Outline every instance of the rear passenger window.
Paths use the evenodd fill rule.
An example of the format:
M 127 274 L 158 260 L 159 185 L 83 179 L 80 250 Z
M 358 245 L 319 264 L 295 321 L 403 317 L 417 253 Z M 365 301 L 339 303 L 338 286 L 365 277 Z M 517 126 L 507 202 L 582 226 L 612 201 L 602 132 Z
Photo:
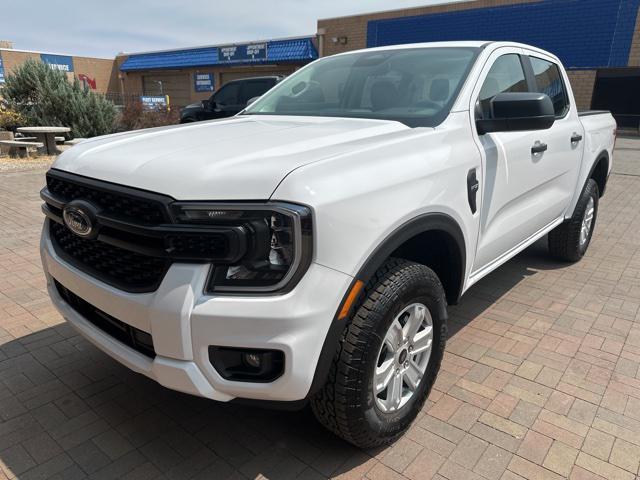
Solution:
M 489 71 L 481 89 L 479 96 L 478 114 L 485 119 L 490 119 L 492 115 L 491 110 L 491 101 L 498 93 L 513 92 L 527 92 L 528 88 L 519 54 L 508 54 L 502 56 L 497 59 Z
M 537 86 L 536 91 L 548 95 L 553 103 L 556 117 L 561 117 L 565 115 L 569 109 L 566 90 L 560 72 L 559 67 L 555 64 L 551 62 L 534 57 L 530 57 L 531 63 L 535 77 Z

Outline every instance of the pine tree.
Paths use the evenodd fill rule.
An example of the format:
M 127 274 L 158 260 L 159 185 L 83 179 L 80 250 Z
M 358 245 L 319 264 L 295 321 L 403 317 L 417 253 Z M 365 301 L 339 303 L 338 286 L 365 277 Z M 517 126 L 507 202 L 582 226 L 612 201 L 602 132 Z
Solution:
M 23 116 L 29 126 L 63 126 L 70 127 L 74 137 L 90 137 L 112 133 L 115 129 L 116 109 L 112 102 L 90 91 L 77 80 L 69 82 L 65 73 L 51 68 L 44 63 L 29 59 L 6 77 L 6 82 L 0 91 L 0 97 L 3 97 L 7 107 Z

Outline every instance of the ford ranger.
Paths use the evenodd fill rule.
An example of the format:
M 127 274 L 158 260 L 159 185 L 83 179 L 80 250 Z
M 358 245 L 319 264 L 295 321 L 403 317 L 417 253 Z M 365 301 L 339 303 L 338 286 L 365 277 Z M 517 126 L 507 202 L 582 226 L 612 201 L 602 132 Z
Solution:
M 88 140 L 61 154 L 48 173 L 42 195 L 46 217 L 40 249 L 51 298 L 64 317 L 85 337 L 121 363 L 171 389 L 216 400 L 295 406 L 309 403 L 319 422 L 354 445 L 368 447 L 392 442 L 406 430 L 423 405 L 439 371 L 447 335 L 447 304 L 454 304 L 476 282 L 545 235 L 550 255 L 561 261 L 578 262 L 588 249 L 611 167 L 616 124 L 609 112 L 578 112 L 568 77 L 557 56 L 527 45 L 501 42 L 447 42 L 375 48 L 319 59 L 294 73 L 233 118 L 125 133 Z

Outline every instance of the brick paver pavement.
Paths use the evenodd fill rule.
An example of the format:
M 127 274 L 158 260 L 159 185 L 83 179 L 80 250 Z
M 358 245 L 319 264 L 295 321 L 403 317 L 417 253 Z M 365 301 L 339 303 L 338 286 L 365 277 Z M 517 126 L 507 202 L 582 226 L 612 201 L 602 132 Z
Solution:
M 38 236 L 42 219 L 38 191 L 43 182 L 43 171 L 0 174 L 0 479 L 75 478 L 304 478 L 424 479 L 433 477 L 451 479 L 588 478 L 633 479 L 638 475 L 640 457 L 640 141 L 619 140 L 619 173 L 613 174 L 601 208 L 595 237 L 587 256 L 577 265 L 562 265 L 548 259 L 544 242 L 538 243 L 476 285 L 451 312 L 451 333 L 442 369 L 431 396 L 408 434 L 391 447 L 363 452 L 339 440 L 319 427 L 308 412 L 284 413 L 221 404 L 169 391 L 119 365 L 75 333 L 55 312 L 47 297 L 38 254 Z

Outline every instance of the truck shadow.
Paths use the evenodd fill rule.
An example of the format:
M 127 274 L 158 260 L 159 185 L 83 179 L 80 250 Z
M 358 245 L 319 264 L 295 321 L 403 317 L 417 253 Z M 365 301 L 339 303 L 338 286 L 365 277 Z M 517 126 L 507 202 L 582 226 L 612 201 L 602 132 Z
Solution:
M 261 475 L 268 478 L 325 478 L 352 471 L 384 451 L 362 451 L 336 438 L 316 423 L 308 408 L 297 412 L 275 411 L 214 402 L 167 390 L 154 382 L 125 368 L 80 337 L 68 324 L 63 323 L 0 345 L 0 437 L 0 467 L 8 478 L 120 478 L 128 474 L 132 478 L 255 478 Z M 548 260 L 545 240 L 539 242 L 475 285 L 451 312 L 451 341 L 471 321 L 477 318 L 525 279 L 543 271 L 559 269 L 565 265 Z

